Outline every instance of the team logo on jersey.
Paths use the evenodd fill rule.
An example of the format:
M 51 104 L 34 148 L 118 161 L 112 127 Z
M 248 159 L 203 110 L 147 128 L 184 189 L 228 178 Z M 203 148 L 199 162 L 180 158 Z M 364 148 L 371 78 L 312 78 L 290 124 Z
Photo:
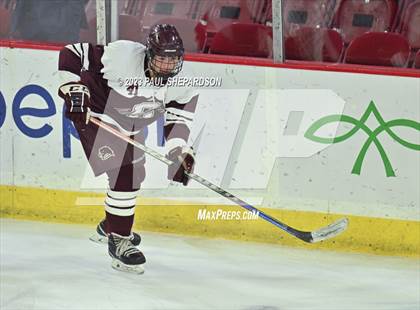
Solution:
M 115 157 L 115 153 L 114 152 L 109 146 L 105 145 L 105 146 L 100 147 L 98 151 L 98 157 L 102 160 L 104 161 L 112 157 Z
M 156 113 L 163 113 L 164 111 L 163 103 L 162 101 L 152 97 L 142 97 L 145 101 L 136 104 L 131 108 L 115 108 L 119 113 L 127 117 L 132 118 L 148 119 L 154 117 Z

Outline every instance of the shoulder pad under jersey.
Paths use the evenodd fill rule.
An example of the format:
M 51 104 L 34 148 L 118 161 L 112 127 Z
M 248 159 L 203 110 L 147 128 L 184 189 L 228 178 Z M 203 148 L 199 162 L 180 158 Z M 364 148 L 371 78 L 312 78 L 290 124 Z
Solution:
M 125 40 L 120 40 L 110 43 L 104 47 L 104 52 L 101 61 L 103 65 L 103 69 L 100 71 L 105 75 L 103 76 L 108 82 L 108 86 L 127 98 L 135 96 L 127 89 L 127 82 L 130 79 L 145 80 L 144 68 L 145 54 L 146 49 L 145 46 L 137 42 Z

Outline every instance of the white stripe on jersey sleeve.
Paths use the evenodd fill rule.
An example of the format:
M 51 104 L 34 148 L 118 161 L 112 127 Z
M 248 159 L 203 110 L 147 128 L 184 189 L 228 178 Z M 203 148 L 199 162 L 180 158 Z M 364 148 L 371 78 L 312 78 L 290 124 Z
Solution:
M 194 113 L 180 109 L 171 107 L 167 108 L 166 107 L 166 111 L 171 112 L 169 113 L 168 113 L 171 117 L 174 116 L 178 115 L 187 118 L 187 120 L 192 120 L 194 116 Z M 174 115 L 175 114 L 177 115 Z
M 89 69 L 89 43 L 74 43 L 76 44 L 71 44 L 64 46 L 78 56 L 84 69 L 87 70 Z
M 165 124 L 174 123 L 183 123 L 187 124 L 188 121 L 185 120 L 180 118 L 172 117 L 174 118 L 170 117 L 167 117 L 166 120 Z
M 186 126 L 190 131 L 191 129 L 191 122 L 177 119 L 167 119 L 166 118 L 164 126 L 165 125 L 166 127 L 166 125 L 177 124 L 182 124 Z

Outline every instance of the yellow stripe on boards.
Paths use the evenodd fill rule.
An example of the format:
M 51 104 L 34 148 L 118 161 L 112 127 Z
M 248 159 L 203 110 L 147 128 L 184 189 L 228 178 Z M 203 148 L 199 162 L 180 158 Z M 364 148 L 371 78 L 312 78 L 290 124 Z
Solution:
M 141 232 L 142 230 L 159 232 L 196 235 L 207 237 L 262 242 L 300 247 L 341 251 L 412 257 L 420 257 L 420 222 L 355 216 L 348 216 L 350 223 L 348 230 L 336 238 L 315 244 L 307 244 L 291 236 L 269 223 L 261 219 L 255 220 L 198 220 L 198 213 L 200 209 L 216 212 L 219 208 L 225 211 L 243 211 L 242 207 L 215 205 L 184 205 L 160 199 L 139 198 L 136 210 L 135 230 Z M 105 195 L 97 194 L 24 187 L 0 186 L 0 216 L 10 218 L 54 222 L 85 224 L 95 225 L 104 217 L 104 208 L 100 206 L 82 206 L 76 205 L 76 200 L 81 198 L 101 201 Z M 260 208 L 265 212 L 298 229 L 307 230 L 314 230 L 324 226 L 342 217 L 342 215 Z

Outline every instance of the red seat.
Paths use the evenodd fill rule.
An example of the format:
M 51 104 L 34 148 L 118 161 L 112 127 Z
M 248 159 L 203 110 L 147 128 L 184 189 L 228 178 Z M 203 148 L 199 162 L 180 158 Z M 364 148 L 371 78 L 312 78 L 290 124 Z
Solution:
M 341 0 L 340 4 L 334 19 L 334 26 L 338 29 L 342 36 L 344 41 L 346 44 L 355 38 L 366 32 L 376 32 L 387 31 L 391 29 L 393 20 L 395 16 L 397 5 L 396 0 L 372 0 L 368 1 L 356 0 Z
M 412 49 L 420 49 L 420 0 L 417 0 L 407 4 L 405 9 L 404 9 L 400 27 L 400 33 L 405 37 L 406 37 Z
M 215 34 L 225 27 L 233 23 L 253 23 L 252 13 L 250 9 L 249 0 L 214 0 L 209 3 L 204 15 L 200 18 L 200 22 L 195 29 L 200 50 L 206 51 L 208 49 Z
M 322 28 L 313 28 L 305 27 L 299 29 L 285 40 L 285 45 L 286 59 L 295 60 L 315 61 L 334 62 L 338 62 L 344 49 L 344 43 L 339 33 L 334 30 Z
M 344 62 L 346 63 L 383 66 L 402 67 L 406 67 L 409 57 L 410 47 L 406 39 L 402 35 L 395 33 L 373 32 L 369 32 L 358 37 L 351 42 L 346 52 Z
M 284 31 L 286 36 L 293 32 L 302 27 L 321 28 L 329 26 L 331 18 L 330 13 L 332 10 L 332 5 L 334 1 L 324 0 L 315 1 L 313 0 L 285 0 L 284 3 L 283 13 L 284 21 Z
M 210 53 L 218 54 L 231 55 L 255 57 L 267 57 L 271 56 L 272 46 L 272 40 L 269 35 L 269 27 L 258 24 L 250 24 L 234 23 L 227 26 L 217 33 L 213 39 L 210 48 Z
M 416 52 L 418 53 L 416 53 L 413 65 L 413 68 L 420 69 L 420 50 L 418 51 Z
M 184 47 L 186 52 L 198 52 L 198 44 L 196 40 L 195 28 L 198 22 L 198 21 L 194 20 L 190 20 L 177 18 L 165 18 L 160 20 L 155 24 L 170 24 L 175 26 L 179 33 L 183 41 Z

